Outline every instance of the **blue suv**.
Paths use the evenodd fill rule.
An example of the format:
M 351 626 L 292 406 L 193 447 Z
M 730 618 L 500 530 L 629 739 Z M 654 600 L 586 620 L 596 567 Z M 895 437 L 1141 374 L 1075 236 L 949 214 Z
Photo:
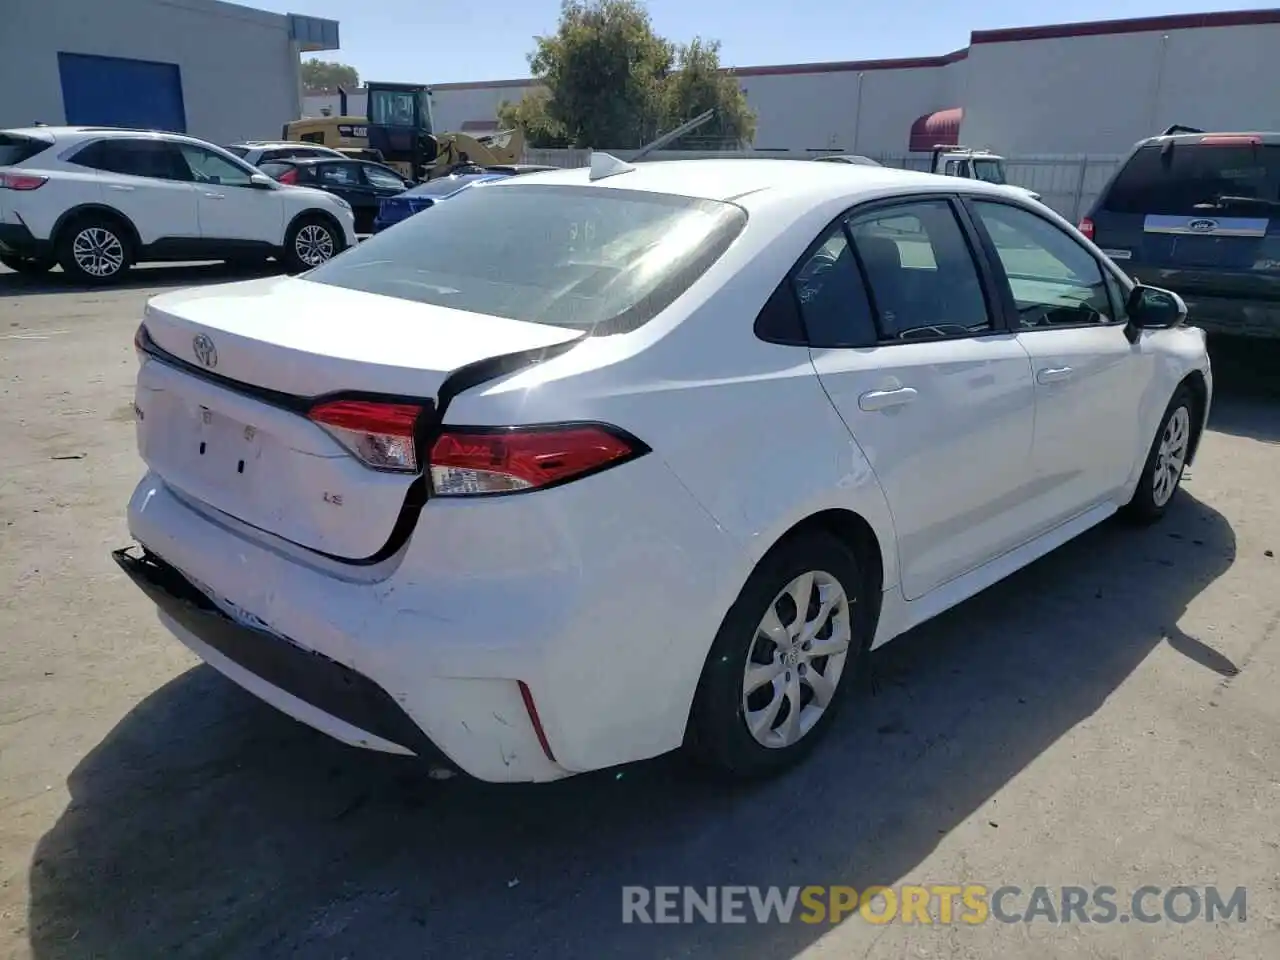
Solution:
M 1210 332 L 1280 339 L 1280 133 L 1208 133 L 1197 131 L 1166 134 L 1140 141 L 1120 166 L 1079 228 L 1135 280 L 1179 292 L 1188 306 L 1190 322 Z

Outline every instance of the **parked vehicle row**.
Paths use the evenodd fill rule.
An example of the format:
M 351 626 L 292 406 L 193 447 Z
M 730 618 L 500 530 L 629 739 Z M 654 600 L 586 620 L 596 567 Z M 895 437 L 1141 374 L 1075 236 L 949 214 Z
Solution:
M 1210 410 L 1213 382 L 1202 331 L 1188 327 L 1177 295 L 1137 284 L 1064 219 L 1011 187 L 879 167 L 775 160 L 697 160 L 633 165 L 596 153 L 590 167 L 472 185 L 307 273 L 156 296 L 138 333 L 137 436 L 146 471 L 127 509 L 134 547 L 114 554 L 182 643 L 261 699 L 349 744 L 450 764 L 486 781 L 552 780 L 685 747 L 718 769 L 744 778 L 784 770 L 815 746 L 850 693 L 868 651 L 965 599 L 1117 512 L 1152 523 L 1170 508 Z
M 40 274 L 57 265 L 78 281 L 97 283 L 115 280 L 136 263 L 151 261 L 230 260 L 253 262 L 275 257 L 295 272 L 315 267 L 358 241 L 351 203 L 327 191 L 282 185 L 224 148 L 178 134 L 95 127 L 37 127 L 0 131 L 0 262 L 21 273 Z

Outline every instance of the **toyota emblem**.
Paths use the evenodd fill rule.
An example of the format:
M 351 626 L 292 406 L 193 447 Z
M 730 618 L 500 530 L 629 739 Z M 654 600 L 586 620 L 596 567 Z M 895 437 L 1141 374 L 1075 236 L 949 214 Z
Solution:
M 193 338 L 193 351 L 196 358 L 204 367 L 211 369 L 217 366 L 218 358 L 216 347 L 209 337 L 203 334 L 199 334 Z
M 1205 218 L 1191 220 L 1187 225 L 1189 230 L 1196 233 L 1212 233 L 1218 228 L 1218 224 L 1216 220 Z

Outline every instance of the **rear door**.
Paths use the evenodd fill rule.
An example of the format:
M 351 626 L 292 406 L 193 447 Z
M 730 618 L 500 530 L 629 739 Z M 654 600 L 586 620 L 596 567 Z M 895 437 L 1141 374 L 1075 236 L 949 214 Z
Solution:
M 1095 242 L 1127 271 L 1142 281 L 1170 288 L 1194 298 L 1197 294 L 1245 300 L 1280 301 L 1280 144 L 1265 143 L 1260 135 L 1206 135 L 1141 146 L 1129 159 L 1105 192 L 1092 215 Z
M 989 304 L 981 271 L 950 199 L 932 197 L 861 209 L 831 231 L 796 272 L 795 283 L 812 346 L 812 360 L 826 392 L 875 471 L 889 503 L 897 533 L 902 589 L 911 601 L 1027 540 L 1034 396 L 1029 358 L 1012 333 L 1002 329 L 999 306 Z
M 71 163 L 99 171 L 103 200 L 128 218 L 135 228 L 142 243 L 148 245 L 163 239 L 192 239 L 200 236 L 197 192 L 176 145 L 165 140 L 144 138 L 102 139 L 86 146 L 71 157 Z
M 364 234 L 372 232 L 372 222 L 377 212 L 378 202 L 371 187 L 364 180 L 361 169 L 363 165 L 356 161 L 333 161 L 316 164 L 317 186 L 344 199 L 351 205 L 355 221 L 356 233 Z

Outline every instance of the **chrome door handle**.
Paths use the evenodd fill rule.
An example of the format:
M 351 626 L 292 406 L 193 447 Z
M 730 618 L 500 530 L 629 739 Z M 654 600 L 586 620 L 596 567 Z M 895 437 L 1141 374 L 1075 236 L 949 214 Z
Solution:
M 135 187 L 121 184 L 109 184 L 108 189 L 121 192 L 131 192 L 135 190 Z
M 217 193 L 209 192 L 205 192 L 204 195 L 206 198 L 220 200 L 225 199 L 225 195 Z
M 1057 368 L 1041 368 L 1037 373 L 1037 382 L 1041 384 L 1049 384 L 1064 381 L 1070 378 L 1073 372 L 1072 367 L 1061 367 Z
M 869 391 L 860 395 L 858 401 L 860 409 L 867 412 L 873 412 L 903 405 L 912 402 L 917 397 L 918 392 L 915 388 L 903 387 L 898 389 Z

